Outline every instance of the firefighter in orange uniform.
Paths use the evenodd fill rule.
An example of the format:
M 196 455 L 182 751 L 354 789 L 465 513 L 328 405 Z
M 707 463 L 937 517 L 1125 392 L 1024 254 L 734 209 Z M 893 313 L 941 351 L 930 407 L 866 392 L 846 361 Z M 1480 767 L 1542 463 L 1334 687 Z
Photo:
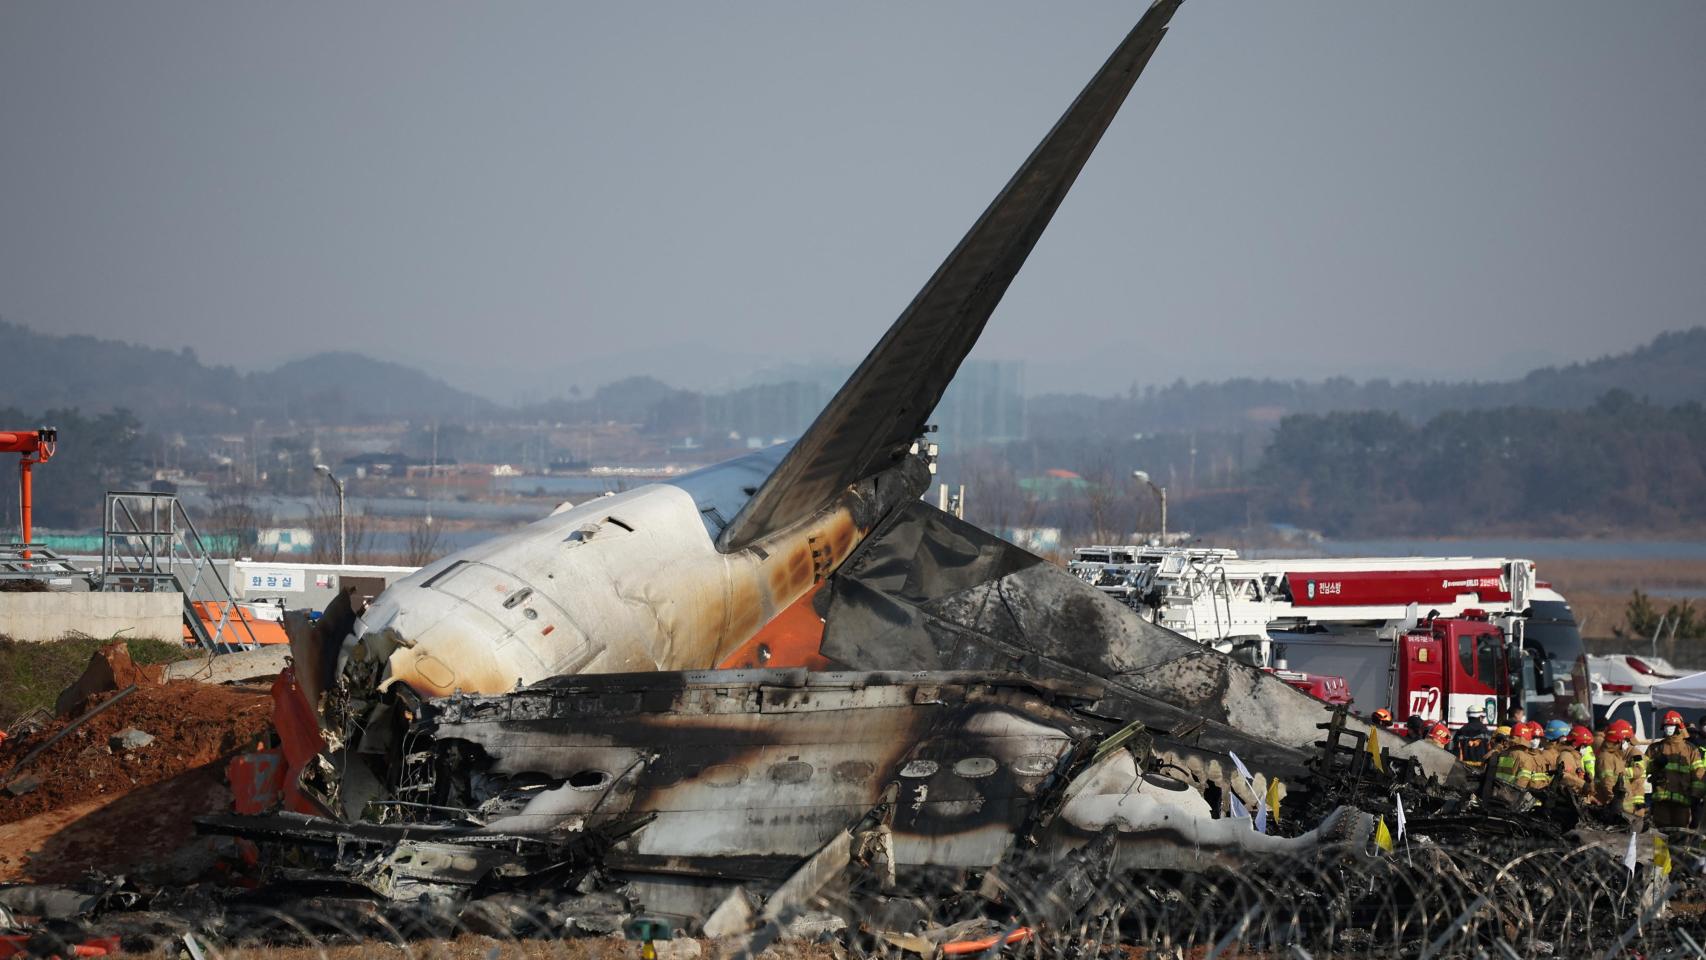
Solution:
M 1575 748 L 1581 767 L 1583 782 L 1577 792 L 1585 799 L 1590 795 L 1596 775 L 1596 757 L 1593 744 L 1594 736 L 1585 726 L 1577 725 L 1572 728 L 1568 740 L 1569 744 Z
M 1569 792 L 1579 796 L 1584 794 L 1588 785 L 1587 761 L 1582 755 L 1581 746 L 1567 721 L 1555 720 L 1548 723 L 1547 732 L 1550 739 L 1547 750 L 1547 762 L 1554 778 L 1562 782 Z M 1556 738 L 1551 738 L 1555 724 L 1563 727 Z M 1574 729 L 1586 733 L 1585 729 L 1578 727 Z
M 1706 759 L 1699 748 L 1688 742 L 1686 725 L 1680 713 L 1674 710 L 1666 713 L 1662 720 L 1663 740 L 1648 747 L 1646 758 L 1646 773 L 1652 784 L 1652 815 L 1654 825 L 1661 828 L 1686 828 L 1691 825 L 1693 805 L 1706 796 Z
M 1632 749 L 1633 728 L 1626 720 L 1616 720 L 1605 730 L 1602 744 L 1595 752 L 1595 773 L 1590 803 L 1619 812 L 1625 818 L 1633 821 L 1643 817 L 1645 810 L 1645 780 L 1643 759 Z
M 1499 753 L 1491 767 L 1497 780 L 1519 790 L 1527 792 L 1540 792 L 1550 783 L 1550 774 L 1545 769 L 1537 748 L 1539 744 L 1542 731 L 1539 724 L 1524 721 L 1515 725 L 1512 730 L 1512 741 L 1510 747 Z

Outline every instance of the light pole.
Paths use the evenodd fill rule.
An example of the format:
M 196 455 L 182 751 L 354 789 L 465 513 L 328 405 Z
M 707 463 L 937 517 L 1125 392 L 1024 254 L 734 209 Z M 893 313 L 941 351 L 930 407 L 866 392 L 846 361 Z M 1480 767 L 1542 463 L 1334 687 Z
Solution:
M 339 562 L 340 566 L 347 564 L 347 548 L 345 494 L 344 484 L 332 471 L 330 467 L 324 464 L 315 464 L 315 470 L 327 477 L 334 486 L 338 499 L 339 543 Z
M 1161 546 L 1165 546 L 1167 538 L 1167 495 L 1165 487 L 1160 486 L 1153 482 L 1147 472 L 1141 470 L 1137 470 L 1132 473 L 1133 478 L 1147 485 L 1158 497 L 1160 510 L 1160 534 Z

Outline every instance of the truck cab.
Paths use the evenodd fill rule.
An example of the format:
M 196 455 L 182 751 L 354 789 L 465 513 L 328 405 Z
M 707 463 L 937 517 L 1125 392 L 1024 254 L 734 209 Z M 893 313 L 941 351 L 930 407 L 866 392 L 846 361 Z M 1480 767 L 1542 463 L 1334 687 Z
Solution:
M 1461 617 L 1435 617 L 1400 635 L 1393 647 L 1393 689 L 1390 701 L 1401 719 L 1417 714 L 1427 721 L 1442 721 L 1454 727 L 1467 722 L 1469 708 L 1481 707 L 1491 723 L 1508 716 L 1512 708 L 1523 703 L 1521 656 L 1510 649 L 1504 631 L 1481 610 L 1467 610 Z

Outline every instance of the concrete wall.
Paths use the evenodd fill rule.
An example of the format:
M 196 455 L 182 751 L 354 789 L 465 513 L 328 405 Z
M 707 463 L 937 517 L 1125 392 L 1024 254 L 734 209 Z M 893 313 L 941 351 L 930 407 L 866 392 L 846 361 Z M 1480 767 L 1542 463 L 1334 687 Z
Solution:
M 286 608 L 322 610 L 340 590 L 342 577 L 359 577 L 365 581 L 377 579 L 388 585 L 415 572 L 415 567 L 393 566 L 318 564 L 221 559 L 215 559 L 211 565 L 237 600 L 283 599 Z M 98 572 L 101 568 L 101 558 L 97 556 L 71 556 L 66 558 L 74 568 Z M 192 564 L 175 561 L 170 567 L 184 585 L 193 582 L 197 572 Z M 203 586 L 196 591 L 196 599 L 209 599 L 214 585 L 206 570 L 201 572 Z
M 105 638 L 118 634 L 123 638 L 148 637 L 171 640 L 181 638 L 183 617 L 182 596 L 177 592 L 133 593 L 50 592 L 46 593 L 0 593 L 0 633 L 21 641 L 51 641 L 73 633 Z

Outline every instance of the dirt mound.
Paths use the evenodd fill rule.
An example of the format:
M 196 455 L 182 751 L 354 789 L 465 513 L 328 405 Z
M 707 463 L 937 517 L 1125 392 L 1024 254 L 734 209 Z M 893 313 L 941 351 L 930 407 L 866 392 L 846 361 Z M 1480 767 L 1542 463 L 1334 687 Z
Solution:
M 0 824 L 6 824 L 49 811 L 104 798 L 115 798 L 216 762 L 259 741 L 268 729 L 272 706 L 265 687 L 219 687 L 178 680 L 164 685 L 143 685 L 109 709 L 88 720 L 12 777 L 14 790 L 26 776 L 40 781 L 34 789 L 18 797 L 0 790 Z M 62 717 L 37 734 L 0 743 L 0 778 L 40 743 L 76 721 Z M 115 748 L 109 744 L 115 735 L 132 727 L 153 737 L 153 741 L 133 749 Z M 91 696 L 77 716 L 112 697 L 112 692 Z
M 115 642 L 101 648 L 93 654 L 83 674 L 56 698 L 55 712 L 62 716 L 74 717 L 81 714 L 84 706 L 93 698 L 102 693 L 119 690 L 131 685 L 146 686 L 159 684 L 163 678 L 163 668 L 158 666 L 143 667 L 135 663 L 124 644 Z

